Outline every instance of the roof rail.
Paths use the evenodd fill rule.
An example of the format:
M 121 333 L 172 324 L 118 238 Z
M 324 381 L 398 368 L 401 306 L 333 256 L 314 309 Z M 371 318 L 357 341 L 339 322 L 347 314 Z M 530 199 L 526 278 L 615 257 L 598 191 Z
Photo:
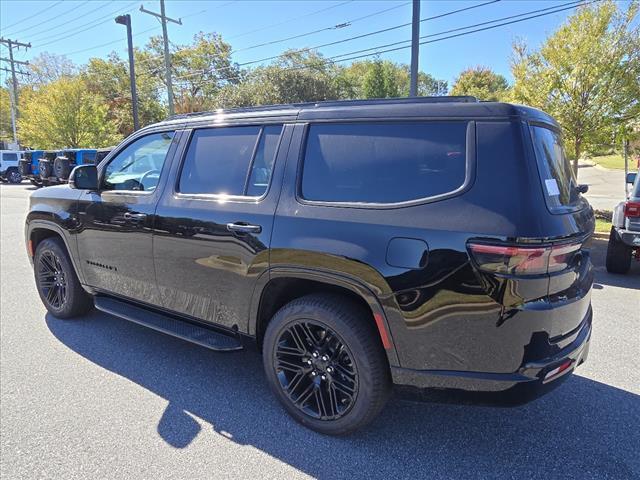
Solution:
M 173 120 L 219 114 L 250 112 L 258 112 L 274 110 L 294 109 L 313 108 L 331 106 L 347 106 L 408 103 L 478 103 L 479 101 L 475 96 L 425 96 L 423 97 L 399 97 L 376 99 L 334 100 L 327 100 L 323 101 L 285 104 L 266 105 L 249 107 L 242 107 L 226 109 L 218 109 L 214 111 L 208 111 L 177 114 L 168 117 L 167 120 Z

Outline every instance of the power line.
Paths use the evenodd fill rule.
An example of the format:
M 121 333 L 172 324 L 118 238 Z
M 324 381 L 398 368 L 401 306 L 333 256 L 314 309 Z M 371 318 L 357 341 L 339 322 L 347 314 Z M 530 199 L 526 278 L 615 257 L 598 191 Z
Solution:
M 35 25 L 21 29 L 20 34 L 22 34 L 29 31 L 51 22 L 70 13 L 74 12 L 83 7 L 85 4 L 89 3 L 89 0 L 86 0 L 78 6 L 74 5 L 71 9 L 65 11 L 55 16 L 49 18 Z
M 318 14 L 344 5 L 350 3 L 355 0 L 348 0 L 338 4 L 327 7 L 296 17 L 277 23 L 269 25 L 235 35 L 227 38 L 230 40 L 236 38 L 237 38 L 262 31 L 289 23 L 293 21 L 297 20 Z
M 332 46 L 351 41 L 394 30 L 411 25 L 411 22 L 410 22 L 362 34 L 314 46 L 293 50 L 292 53 L 303 53 L 308 51 L 315 50 L 329 46 Z M 500 1 L 502 0 L 490 0 L 486 2 L 446 12 L 434 16 L 426 17 L 420 20 L 420 22 L 430 21 L 463 12 L 469 10 L 489 5 Z M 283 57 L 286 54 L 281 54 L 237 64 L 240 67 L 272 60 Z M 205 71 L 204 70 L 199 72 L 195 72 L 189 75 L 194 76 Z
M 29 15 L 18 21 L 10 25 L 4 27 L 4 29 L 10 29 L 16 25 L 17 25 L 27 20 L 31 19 L 44 13 L 45 13 L 59 4 L 63 2 L 60 0 L 36 13 L 32 15 Z
M 577 1 L 570 2 L 553 7 L 549 7 L 503 18 L 446 31 L 436 33 L 424 36 L 419 38 L 424 38 L 442 35 L 455 30 L 464 30 L 484 24 L 493 23 L 510 18 L 522 17 L 526 15 L 530 16 L 493 25 L 435 39 L 422 41 L 420 45 L 432 43 L 476 33 L 545 16 L 572 9 L 578 6 L 585 6 L 596 2 L 600 0 L 592 0 L 587 2 Z M 410 48 L 411 44 L 393 48 L 378 50 L 391 45 L 410 42 L 410 40 L 399 42 L 393 44 L 381 45 L 367 49 L 354 51 L 334 56 L 319 60 L 319 63 L 326 64 L 334 64 L 382 54 L 395 51 Z M 306 65 L 286 68 L 285 71 L 290 71 L 316 68 L 316 66 Z M 243 77 L 228 77 L 222 80 L 243 80 Z M 375 49 L 375 52 L 359 54 L 361 52 Z M 182 76 L 175 79 L 188 78 L 188 76 Z M 534 15 L 531 14 L 544 11 L 545 12 Z M 206 81 L 202 83 L 211 83 L 211 81 Z
M 79 21 L 87 22 L 87 17 L 93 13 L 97 11 L 105 8 L 112 4 L 114 0 L 112 0 L 99 5 L 97 8 L 96 8 L 85 13 L 73 19 L 66 21 L 61 24 L 50 27 L 46 30 L 40 33 L 36 33 L 32 40 L 38 41 L 41 39 L 46 38 L 51 36 L 50 30 L 55 30 L 59 28 L 65 27 L 67 30 L 69 25 Z
M 9 63 L 12 77 L 11 84 L 11 92 L 10 96 L 11 104 L 11 117 L 14 143 L 17 144 L 16 120 L 18 113 L 18 97 L 17 95 L 18 89 L 15 65 L 21 65 L 28 66 L 29 62 L 17 60 L 14 60 L 13 49 L 22 47 L 26 48 L 30 48 L 31 44 L 8 39 L 0 38 L 0 44 L 7 46 L 9 53 L 9 58 L 0 58 L 0 60 Z M 21 74 L 29 75 L 29 73 L 20 71 Z
M 322 32 L 326 31 L 342 29 L 348 27 L 357 22 L 366 19 L 403 7 L 409 4 L 411 2 L 407 2 L 372 13 L 364 16 L 349 20 L 327 27 L 280 39 L 266 42 L 231 51 L 234 53 L 245 51 L 261 47 L 284 42 L 289 40 L 296 39 Z
M 99 25 L 112 21 L 114 15 L 119 14 L 128 13 L 134 10 L 137 3 L 136 1 L 125 6 L 126 10 L 122 11 L 121 8 L 97 19 L 91 22 L 91 24 L 85 28 L 77 31 L 68 35 L 62 37 L 58 37 L 54 40 L 38 45 L 38 49 L 48 45 L 59 42 L 66 39 L 77 35 L 93 28 Z

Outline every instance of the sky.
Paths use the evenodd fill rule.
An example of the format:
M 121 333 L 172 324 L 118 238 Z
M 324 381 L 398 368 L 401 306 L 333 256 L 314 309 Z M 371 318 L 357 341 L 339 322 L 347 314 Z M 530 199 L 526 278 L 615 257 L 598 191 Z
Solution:
M 239 63 L 251 62 L 280 54 L 287 49 L 312 47 L 411 22 L 412 6 L 409 0 L 279 0 L 165 0 L 166 13 L 169 17 L 182 19 L 182 25 L 168 23 L 169 42 L 177 45 L 190 43 L 197 32 L 217 32 L 233 47 L 232 60 Z M 151 36 L 162 34 L 160 22 L 152 16 L 139 11 L 141 4 L 148 10 L 160 12 L 159 0 L 132 1 L 124 0 L 0 0 L 0 36 L 32 44 L 32 48 L 17 51 L 14 58 L 26 61 L 43 52 L 65 55 L 77 64 L 83 64 L 93 57 L 105 58 L 113 50 L 126 59 L 126 28 L 113 22 L 114 16 L 131 13 L 134 46 L 143 46 Z M 451 84 L 462 70 L 477 65 L 487 66 L 511 80 L 510 61 L 513 40 L 522 39 L 531 47 L 536 48 L 575 11 L 571 9 L 484 31 L 421 45 L 419 59 L 420 69 Z M 469 10 L 421 22 L 421 37 L 504 17 L 571 3 L 566 0 L 421 0 L 420 19 L 474 6 Z M 338 55 L 410 39 L 412 26 L 405 26 L 385 32 L 324 47 L 318 50 L 327 56 Z M 400 50 L 380 54 L 379 58 L 410 64 L 410 47 Z M 323 31 L 280 42 L 285 38 L 316 31 Z M 7 57 L 6 47 L 0 47 L 0 56 Z M 437 35 L 423 40 L 443 38 Z M 256 46 L 276 41 L 270 45 Z

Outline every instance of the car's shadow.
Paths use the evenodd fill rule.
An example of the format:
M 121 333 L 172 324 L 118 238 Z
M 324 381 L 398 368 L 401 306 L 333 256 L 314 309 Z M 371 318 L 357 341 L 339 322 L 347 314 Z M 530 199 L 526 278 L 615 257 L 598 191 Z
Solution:
M 288 417 L 267 389 L 259 353 L 250 350 L 234 353 L 216 353 L 96 311 L 83 320 L 63 321 L 47 315 L 48 328 L 61 342 L 80 355 L 166 399 L 169 404 L 157 423 L 158 436 L 177 449 L 187 447 L 203 428 L 190 414 L 204 420 L 209 428 L 242 445 L 250 445 L 314 477 L 327 478 L 481 478 L 639 478 L 640 432 L 639 428 L 640 396 L 575 375 L 549 395 L 525 406 L 510 408 L 410 402 L 394 398 L 371 426 L 347 438 L 332 438 L 316 434 L 300 426 Z

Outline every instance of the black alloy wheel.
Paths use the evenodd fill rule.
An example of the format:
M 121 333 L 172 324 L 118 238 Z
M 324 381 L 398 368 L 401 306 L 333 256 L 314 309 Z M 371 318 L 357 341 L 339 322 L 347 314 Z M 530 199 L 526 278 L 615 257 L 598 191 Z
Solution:
M 51 307 L 56 310 L 61 310 L 64 306 L 67 300 L 67 282 L 61 262 L 57 255 L 51 251 L 45 251 L 39 258 L 37 269 L 38 283 L 44 298 Z
M 275 365 L 277 377 L 283 390 L 293 404 L 307 415 L 320 420 L 335 420 L 347 413 L 353 405 L 358 393 L 358 372 L 352 354 L 338 335 L 327 326 L 315 321 L 301 320 L 291 324 L 283 331 L 278 339 L 275 354 L 276 358 Z

